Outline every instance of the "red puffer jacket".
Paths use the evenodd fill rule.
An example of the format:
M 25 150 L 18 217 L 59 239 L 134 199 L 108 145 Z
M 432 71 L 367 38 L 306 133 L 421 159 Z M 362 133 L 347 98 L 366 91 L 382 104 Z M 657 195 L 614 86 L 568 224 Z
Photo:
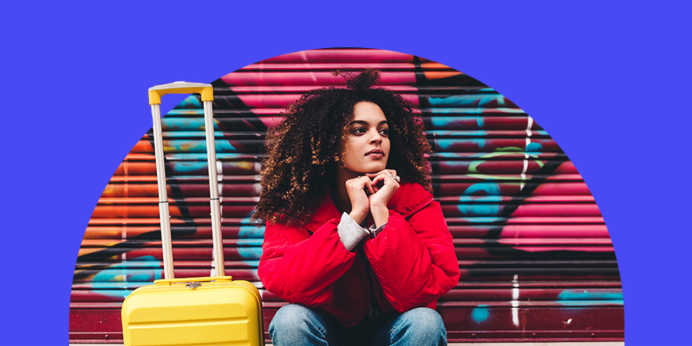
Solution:
M 309 223 L 303 227 L 298 227 L 275 224 L 266 224 L 262 256 L 259 263 L 258 274 L 265 287 L 286 301 L 324 310 L 338 319 L 344 326 L 349 327 L 359 323 L 368 313 L 372 296 L 382 312 L 394 311 L 403 312 L 413 308 L 425 306 L 435 309 L 438 298 L 455 286 L 459 279 L 460 273 L 451 235 L 447 228 L 439 203 L 433 200 L 432 195 L 416 182 L 401 185 L 388 204 L 389 218 L 385 228 L 373 239 L 366 239 L 362 250 L 350 252 L 344 248 L 336 230 L 341 217 L 330 196 L 326 195 Z M 368 279 L 370 270 L 374 273 L 375 280 Z

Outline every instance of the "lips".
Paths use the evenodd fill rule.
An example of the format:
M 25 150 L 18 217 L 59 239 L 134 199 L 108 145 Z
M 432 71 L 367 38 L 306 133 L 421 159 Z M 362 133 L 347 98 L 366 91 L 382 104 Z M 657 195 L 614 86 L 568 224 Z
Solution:
M 372 155 L 377 155 L 384 156 L 384 151 L 380 149 L 374 149 L 365 153 L 365 156 Z

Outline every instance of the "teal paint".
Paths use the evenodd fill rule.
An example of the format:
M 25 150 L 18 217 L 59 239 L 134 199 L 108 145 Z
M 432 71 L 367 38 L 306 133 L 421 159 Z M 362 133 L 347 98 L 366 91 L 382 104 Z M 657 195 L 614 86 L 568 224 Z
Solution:
M 258 260 L 261 258 L 262 252 L 262 247 L 238 247 L 237 249 L 238 253 L 243 259 L 244 261 L 247 260 Z
M 173 172 L 180 173 L 188 173 L 201 170 L 207 170 L 207 163 L 200 161 L 176 161 L 174 162 L 170 162 L 168 163 L 171 168 Z
M 169 140 L 164 143 L 165 147 L 170 147 L 172 150 L 177 151 L 190 152 L 188 151 L 199 152 L 206 152 L 206 144 L 204 140 Z M 215 148 L 217 153 L 222 152 L 236 152 L 237 150 L 230 142 L 226 140 L 220 141 L 215 141 Z
M 526 152 L 529 153 L 539 154 L 542 150 L 542 144 L 540 143 L 534 142 L 530 142 L 526 147 Z
M 611 304 L 623 305 L 623 297 L 622 292 L 590 292 L 587 290 L 578 290 L 568 289 L 562 291 L 558 296 L 558 303 L 565 306 L 587 306 Z
M 451 146 L 452 142 L 448 140 L 439 140 L 435 141 L 438 146 L 439 146 L 440 150 L 446 150 Z
M 455 122 L 459 122 L 459 119 L 454 117 L 438 117 L 434 116 L 432 117 L 431 118 L 431 123 L 433 128 L 446 128 L 448 127 Z
M 251 219 L 251 217 L 248 217 L 241 220 L 241 226 L 239 227 L 238 238 L 241 239 L 264 239 L 264 234 L 265 226 L 261 222 Z
M 487 131 L 481 130 L 460 130 L 462 131 L 454 130 L 431 130 L 426 133 L 431 134 L 438 136 L 464 136 L 483 137 L 487 136 Z
M 240 237 L 237 241 L 238 246 L 261 246 L 263 242 L 263 239 L 250 239 L 252 238 L 244 239 L 240 239 Z
M 460 212 L 466 216 L 498 216 L 500 211 L 500 203 L 502 198 L 500 195 L 500 186 L 496 183 L 483 182 L 474 184 L 468 187 L 460 198 L 460 203 L 458 206 Z M 476 195 L 480 192 L 485 195 Z
M 182 116 L 186 116 L 203 117 L 204 113 L 203 109 L 173 109 L 166 113 L 166 116 L 175 116 L 179 117 Z
M 465 161 L 447 161 L 442 164 L 446 167 L 455 168 L 456 170 L 460 170 L 463 169 L 463 170 L 468 172 L 469 168 L 469 162 Z
M 485 147 L 486 141 L 485 139 L 471 139 L 468 141 L 470 141 L 474 143 L 478 146 L 479 149 L 481 149 Z
M 505 104 L 503 95 L 480 94 L 478 95 L 458 95 L 443 97 L 429 97 L 428 100 L 431 105 L 436 107 L 439 106 L 483 106 L 490 103 L 494 101 L 501 105 Z
M 467 108 L 457 107 L 437 107 L 429 109 L 432 114 L 448 114 L 471 115 L 481 115 L 485 113 L 491 113 L 495 114 L 499 113 L 512 114 L 525 114 L 523 110 L 515 108 L 500 107 L 496 108 L 491 108 L 471 107 Z
M 489 317 L 489 312 L 488 305 L 482 304 L 480 304 L 473 309 L 471 313 L 471 317 L 473 321 L 479 324 L 486 321 Z
M 477 128 L 482 128 L 484 124 L 484 118 L 481 116 L 472 116 L 462 118 L 458 117 L 432 116 L 431 119 L 431 123 L 433 128 L 447 128 L 451 126 L 456 123 L 463 123 L 463 121 L 476 121 Z
M 183 153 L 175 153 L 167 154 L 167 158 L 172 161 L 173 160 L 201 160 L 206 162 L 207 156 L 203 153 L 195 153 L 185 152 Z M 254 159 L 254 155 L 245 153 L 217 153 L 217 160 L 228 159 Z
M 192 95 L 191 95 L 187 97 L 175 108 L 201 108 L 204 106 L 203 105 L 199 97 Z
M 166 134 L 167 138 L 195 138 L 193 137 L 201 138 L 205 138 L 206 135 L 202 128 L 197 131 L 177 131 L 171 132 Z M 218 141 L 223 139 L 224 133 L 221 131 L 214 131 L 214 138 Z
M 152 256 L 144 256 L 134 259 L 125 261 L 113 265 L 97 273 L 92 277 L 91 288 L 94 289 L 108 288 L 97 292 L 110 296 L 124 298 L 130 294 L 133 290 L 125 289 L 126 285 L 130 285 L 134 282 L 138 282 L 151 283 L 155 280 L 161 279 L 163 270 L 159 260 Z M 113 287 L 114 282 L 121 286 L 124 290 L 108 290 Z
M 508 218 L 502 217 L 465 217 L 463 218 L 466 222 L 476 224 L 490 224 L 500 222 L 506 222 Z
M 204 119 L 197 117 L 195 118 L 162 118 L 162 126 L 164 130 L 173 131 L 196 130 L 204 130 Z M 217 128 L 215 121 L 215 128 Z
M 91 282 L 91 287 L 95 289 L 102 289 L 106 290 L 111 289 L 109 290 L 126 289 L 136 285 L 138 285 L 134 283 L 122 282 Z
M 477 146 L 479 150 L 485 147 L 486 141 L 484 138 L 479 138 L 477 139 L 439 139 L 435 140 L 435 141 L 441 150 L 449 150 L 452 146 L 456 144 L 458 145 L 462 145 L 466 143 L 471 143 Z

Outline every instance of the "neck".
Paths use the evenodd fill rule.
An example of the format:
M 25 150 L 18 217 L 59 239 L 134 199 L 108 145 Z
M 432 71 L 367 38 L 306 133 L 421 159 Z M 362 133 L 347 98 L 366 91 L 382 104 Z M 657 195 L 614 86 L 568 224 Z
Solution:
M 345 187 L 345 183 L 347 180 L 362 175 L 357 173 L 350 171 L 342 167 L 337 168 L 335 183 L 331 188 L 331 192 L 333 201 L 338 210 L 342 212 L 350 212 L 351 208 L 350 200 Z

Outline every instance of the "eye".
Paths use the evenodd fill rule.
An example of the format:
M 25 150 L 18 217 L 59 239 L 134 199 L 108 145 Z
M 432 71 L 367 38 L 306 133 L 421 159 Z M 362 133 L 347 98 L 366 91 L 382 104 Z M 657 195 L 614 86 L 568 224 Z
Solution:
M 368 130 L 364 127 L 355 127 L 351 129 L 351 133 L 358 136 L 365 134 L 367 131 Z
M 382 136 L 387 137 L 388 137 L 389 133 L 389 128 L 383 128 L 379 130 L 379 132 Z

